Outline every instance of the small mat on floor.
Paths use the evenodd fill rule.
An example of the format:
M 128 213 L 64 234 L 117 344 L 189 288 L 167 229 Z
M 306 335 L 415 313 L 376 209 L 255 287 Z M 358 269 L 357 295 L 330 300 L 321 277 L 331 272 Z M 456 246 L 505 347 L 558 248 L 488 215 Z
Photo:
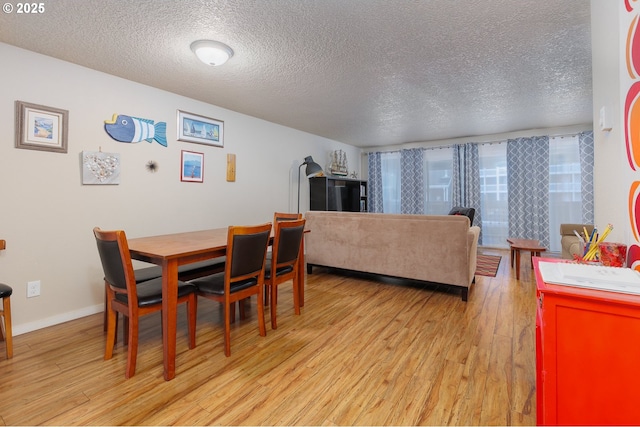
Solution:
M 495 277 L 499 267 L 501 259 L 501 256 L 477 254 L 477 265 L 475 274 L 480 276 Z

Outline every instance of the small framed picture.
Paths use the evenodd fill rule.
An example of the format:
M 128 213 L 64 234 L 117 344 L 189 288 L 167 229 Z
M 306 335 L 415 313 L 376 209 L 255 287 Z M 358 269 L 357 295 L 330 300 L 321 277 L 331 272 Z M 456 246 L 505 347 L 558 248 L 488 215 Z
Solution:
M 16 136 L 15 147 L 18 148 L 63 153 L 67 153 L 68 125 L 68 111 L 64 110 L 20 101 L 16 101 L 15 106 L 15 128 Z
M 224 122 L 222 121 L 178 110 L 178 120 L 177 127 L 178 133 L 177 140 L 182 141 L 210 145 L 220 147 L 224 147 Z
M 188 182 L 203 182 L 204 160 L 204 154 L 202 153 L 187 151 L 183 150 L 181 153 L 181 181 Z

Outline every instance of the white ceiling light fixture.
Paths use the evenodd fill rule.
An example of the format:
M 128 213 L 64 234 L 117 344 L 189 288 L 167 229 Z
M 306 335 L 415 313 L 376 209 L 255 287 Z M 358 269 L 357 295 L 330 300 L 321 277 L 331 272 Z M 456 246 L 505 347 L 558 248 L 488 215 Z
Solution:
M 225 44 L 220 42 L 209 40 L 197 40 L 190 45 L 191 49 L 202 62 L 208 65 L 217 66 L 224 64 L 227 60 L 233 56 L 233 50 Z

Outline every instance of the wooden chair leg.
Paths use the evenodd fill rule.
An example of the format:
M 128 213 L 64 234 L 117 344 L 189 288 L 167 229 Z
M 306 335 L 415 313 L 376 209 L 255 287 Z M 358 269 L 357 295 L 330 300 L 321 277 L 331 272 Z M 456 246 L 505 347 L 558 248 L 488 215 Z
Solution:
M 262 292 L 264 287 L 260 285 L 259 292 L 257 296 L 258 320 L 259 326 L 260 336 L 266 336 L 266 328 L 264 316 L 264 304 Z
M 236 303 L 234 302 L 229 306 L 230 310 L 230 324 L 235 322 L 236 312 Z
M 224 348 L 225 356 L 229 358 L 231 354 L 230 347 L 230 335 L 231 313 L 232 309 L 235 313 L 235 301 L 229 305 L 225 304 L 224 313 L 224 328 L 225 326 Z
M 108 360 L 112 358 L 113 350 L 115 346 L 116 338 L 117 321 L 118 313 L 112 310 L 110 302 L 108 300 L 107 319 L 107 334 L 105 346 L 105 350 L 104 359 Z
M 12 333 L 11 310 L 10 301 L 10 297 L 5 297 L 7 298 L 3 298 L 3 308 L 4 330 L 4 334 L 6 349 L 6 355 L 7 359 L 11 359 L 13 356 Z
M 130 321 L 129 316 L 127 316 L 123 314 L 123 346 L 128 346 L 129 340 L 130 339 L 129 334 L 129 327 Z M 117 326 L 117 322 L 116 320 L 116 324 Z
M 6 334 L 5 329 L 5 324 L 3 319 L 4 313 L 1 309 L 0 312 L 0 341 L 5 341 Z
M 300 306 L 301 306 L 300 302 L 301 298 L 300 291 L 298 284 L 298 274 L 300 274 L 300 270 L 297 270 L 295 277 L 294 275 L 293 284 L 293 289 L 294 307 L 294 311 L 295 315 L 300 315 Z
M 273 284 L 268 287 L 270 291 L 270 309 L 271 329 L 277 329 L 277 319 L 276 321 L 277 313 L 277 285 Z
M 188 322 L 189 336 L 189 348 L 192 349 L 196 347 L 196 330 L 197 308 L 197 296 L 193 293 L 189 298 L 187 305 Z
M 127 365 L 125 373 L 125 377 L 128 379 L 132 377 L 135 373 L 137 356 L 138 344 L 138 320 L 137 316 L 131 316 L 134 318 L 130 319 L 128 315 L 124 317 L 129 321 L 125 322 L 129 324 L 128 333 L 128 342 L 127 361 Z
M 243 299 L 238 301 L 239 311 L 240 320 L 245 320 L 246 318 L 246 305 L 248 298 Z

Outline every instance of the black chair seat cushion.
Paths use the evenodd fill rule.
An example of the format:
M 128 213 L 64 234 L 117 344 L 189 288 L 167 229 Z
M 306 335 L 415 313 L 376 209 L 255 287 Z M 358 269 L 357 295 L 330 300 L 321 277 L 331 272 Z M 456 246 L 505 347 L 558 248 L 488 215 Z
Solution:
M 12 288 L 9 286 L 5 284 L 0 283 L 0 298 L 3 298 L 10 297 L 12 293 Z
M 283 267 L 277 268 L 276 275 L 277 276 L 279 276 L 290 272 L 294 270 L 292 266 L 285 266 Z M 265 279 L 270 279 L 271 277 L 271 265 L 267 265 L 265 268 Z
M 186 264 L 178 267 L 178 271 L 179 279 L 185 281 L 219 272 L 224 270 L 226 261 L 226 256 L 219 257 L 194 263 Z
M 193 278 L 209 274 L 214 270 L 223 270 L 225 266 L 226 256 L 223 256 L 212 259 L 180 266 L 178 270 L 179 279 L 184 281 Z M 159 266 L 151 266 L 149 267 L 135 269 L 134 272 L 136 283 L 142 282 L 157 278 L 162 276 L 162 268 Z
M 189 283 L 193 284 L 200 292 L 218 295 L 224 295 L 224 273 L 218 273 L 190 281 Z M 257 278 L 252 278 L 233 283 L 230 288 L 230 292 L 232 293 L 257 285 Z
M 157 278 L 162 276 L 162 268 L 159 266 L 152 266 L 144 268 L 136 269 L 135 268 L 134 272 L 136 283 L 138 283 L 146 281 Z
M 138 297 L 138 306 L 143 307 L 158 304 L 162 302 L 162 277 L 139 283 L 136 286 Z M 196 292 L 196 287 L 190 283 L 178 281 L 178 299 L 192 293 Z M 128 304 L 128 295 L 119 293 L 114 297 L 118 300 L 124 303 Z

